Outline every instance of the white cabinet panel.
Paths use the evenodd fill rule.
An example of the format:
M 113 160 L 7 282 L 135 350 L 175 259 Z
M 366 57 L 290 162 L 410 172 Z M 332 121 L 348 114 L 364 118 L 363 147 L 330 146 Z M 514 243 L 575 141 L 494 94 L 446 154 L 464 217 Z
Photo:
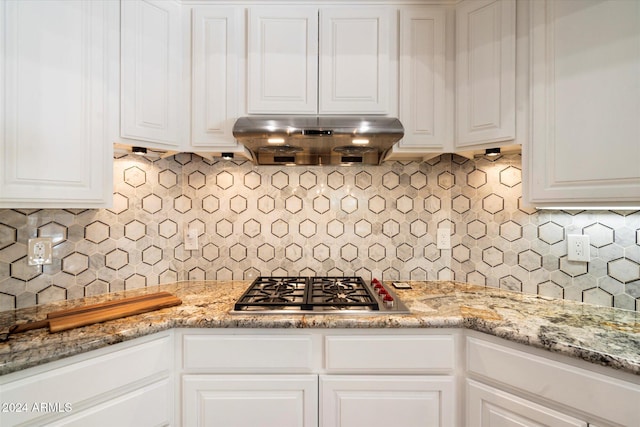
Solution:
M 466 427 L 579 427 L 589 427 L 586 422 L 561 413 L 486 385 L 467 379 Z
M 515 76 L 516 72 L 515 55 L 515 38 L 516 18 L 515 0 L 465 0 L 456 7 L 456 113 L 456 148 L 464 148 L 485 143 L 515 139 Z
M 284 114 L 314 114 L 387 113 L 396 111 L 391 105 L 390 99 L 397 94 L 395 68 L 397 52 L 395 47 L 397 38 L 396 11 L 390 8 L 364 7 L 315 8 L 298 6 L 290 7 L 250 7 L 249 12 L 248 37 L 248 71 L 247 75 L 248 101 L 247 111 L 251 114 L 273 113 Z
M 386 427 L 390 426 L 419 427 L 453 426 L 455 410 L 454 395 L 454 385 L 455 381 L 453 377 L 387 376 L 320 376 L 320 427 Z
M 144 426 L 165 426 L 172 425 L 173 385 L 168 379 L 148 385 L 127 394 L 109 400 L 92 408 L 74 413 L 68 417 L 56 422 L 47 423 L 47 426 L 108 427 L 118 426 L 123 427 L 129 426 L 133 427 Z
M 113 92 L 117 87 L 118 5 L 109 1 L 10 1 L 0 3 L 0 44 L 3 48 L 0 58 L 0 145 L 0 207 L 108 207 L 112 199 L 112 142 L 117 132 L 117 98 Z
M 150 340 L 146 338 L 142 342 L 122 343 L 116 346 L 78 356 L 72 359 L 59 361 L 67 366 L 51 368 L 46 365 L 22 372 L 11 374 L 0 379 L 0 402 L 25 402 L 30 405 L 41 403 L 70 403 L 72 411 L 60 415 L 74 415 L 80 408 L 87 409 L 103 402 L 106 397 L 110 400 L 127 391 L 161 377 L 169 377 L 173 368 L 173 346 L 172 337 L 166 334 L 161 334 Z M 39 418 L 44 413 L 31 411 L 21 413 L 11 412 L 0 412 L 0 425 L 13 425 L 33 420 L 40 425 Z M 172 417 L 173 406 L 161 406 L 162 418 Z M 149 401 L 145 391 L 141 391 L 130 398 L 140 401 Z M 157 391 L 153 387 L 147 391 L 152 395 L 156 395 Z M 163 390 L 170 390 L 174 385 L 170 382 Z M 122 398 L 122 404 L 126 406 L 127 398 Z M 102 411 L 101 407 L 96 407 L 95 411 Z M 88 411 L 85 416 L 91 416 Z
M 575 202 L 584 205 L 626 205 L 640 203 L 640 61 L 640 1 L 605 1 L 583 0 L 549 1 L 531 1 L 531 51 L 532 105 L 530 141 L 524 152 L 524 159 L 527 170 L 525 198 L 535 205 L 568 205 Z
M 319 113 L 376 113 L 385 114 L 390 111 L 390 89 L 395 86 L 395 77 L 391 72 L 395 56 L 392 50 L 396 44 L 397 36 L 396 11 L 392 9 L 361 7 L 357 8 L 324 8 L 320 10 L 320 16 Z
M 410 373 L 433 372 L 439 373 L 452 371 L 454 366 L 455 353 L 453 336 L 449 335 L 439 336 L 435 335 L 423 336 L 391 336 L 387 335 L 369 336 L 330 336 L 325 337 L 325 353 L 326 367 L 329 372 L 371 373 Z
M 121 2 L 122 28 L 121 41 L 121 137 L 153 142 L 162 146 L 177 147 L 180 143 L 180 96 L 182 80 L 181 73 L 182 65 L 180 19 L 180 5 L 171 1 L 145 0 L 130 0 Z
M 312 367 L 312 340 L 310 336 L 246 335 L 229 336 L 225 335 L 187 335 L 183 337 L 184 368 L 191 371 L 196 370 L 203 370 L 225 372 L 245 372 L 249 371 L 258 372 L 293 372 L 310 371 Z
M 248 113 L 315 113 L 317 109 L 318 13 L 316 8 L 306 7 L 254 7 L 249 10 L 248 45 L 248 73 L 247 77 L 248 97 Z
M 185 375 L 183 379 L 183 425 L 188 426 L 282 427 L 317 427 L 318 411 L 317 407 L 318 391 L 317 375 L 201 375 L 195 376 Z
M 191 128 L 191 146 L 196 149 L 216 148 L 221 149 L 238 147 L 232 133 L 233 125 L 239 114 L 239 77 L 241 60 L 244 53 L 244 9 L 236 7 L 213 7 L 203 6 L 192 9 L 192 79 L 191 92 L 192 105 Z
M 640 386 L 575 367 L 474 338 L 467 338 L 467 371 L 478 378 L 490 378 L 491 380 L 528 393 L 550 402 L 568 407 L 609 420 L 620 425 L 633 425 L 640 417 Z
M 402 152 L 452 151 L 452 132 L 447 125 L 448 113 L 447 90 L 446 65 L 446 9 L 437 7 L 410 7 L 400 9 L 400 42 L 399 117 L 405 129 L 405 135 L 393 151 Z

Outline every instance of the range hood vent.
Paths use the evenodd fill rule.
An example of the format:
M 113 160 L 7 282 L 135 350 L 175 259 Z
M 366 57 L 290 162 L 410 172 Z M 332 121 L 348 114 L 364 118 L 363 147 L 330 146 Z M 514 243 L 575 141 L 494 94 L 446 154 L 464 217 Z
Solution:
M 237 120 L 233 129 L 233 136 L 252 153 L 255 163 L 262 165 L 316 165 L 379 164 L 385 152 L 404 136 L 403 126 L 397 118 L 362 116 L 247 116 Z

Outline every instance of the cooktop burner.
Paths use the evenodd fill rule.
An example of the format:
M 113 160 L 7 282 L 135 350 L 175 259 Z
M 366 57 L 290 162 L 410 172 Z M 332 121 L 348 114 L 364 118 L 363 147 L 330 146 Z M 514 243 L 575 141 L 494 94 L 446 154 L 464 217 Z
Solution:
M 385 288 L 378 280 L 374 279 L 369 285 L 360 277 L 261 277 L 257 278 L 235 304 L 234 312 L 249 312 L 257 314 L 278 313 L 298 313 L 302 314 L 313 313 L 339 312 L 352 313 L 362 312 L 371 314 L 380 313 L 409 313 L 407 309 L 390 290 Z

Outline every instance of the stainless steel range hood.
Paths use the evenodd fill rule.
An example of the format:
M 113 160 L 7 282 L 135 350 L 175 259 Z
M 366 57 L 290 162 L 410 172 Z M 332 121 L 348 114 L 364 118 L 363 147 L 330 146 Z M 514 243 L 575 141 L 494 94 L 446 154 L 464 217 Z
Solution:
M 233 134 L 236 139 L 252 152 L 256 163 L 262 165 L 296 165 L 379 164 L 385 152 L 404 135 L 403 127 L 398 118 L 361 116 L 251 116 L 238 119 L 233 127 Z

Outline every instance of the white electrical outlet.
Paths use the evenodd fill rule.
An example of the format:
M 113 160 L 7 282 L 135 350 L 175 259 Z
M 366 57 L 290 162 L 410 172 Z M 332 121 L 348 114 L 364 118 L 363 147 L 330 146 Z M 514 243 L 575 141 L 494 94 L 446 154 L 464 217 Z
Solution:
M 567 238 L 568 249 L 567 254 L 567 259 L 570 261 L 590 262 L 590 241 L 588 235 L 568 235 Z
M 194 228 L 190 228 L 185 231 L 185 233 L 184 246 L 185 250 L 198 250 L 198 230 Z
M 440 228 L 438 229 L 437 230 L 437 238 L 436 245 L 437 249 L 451 249 L 450 234 L 450 229 Z
M 39 265 L 52 264 L 52 239 L 49 237 L 42 238 L 36 238 L 28 240 L 28 265 Z

